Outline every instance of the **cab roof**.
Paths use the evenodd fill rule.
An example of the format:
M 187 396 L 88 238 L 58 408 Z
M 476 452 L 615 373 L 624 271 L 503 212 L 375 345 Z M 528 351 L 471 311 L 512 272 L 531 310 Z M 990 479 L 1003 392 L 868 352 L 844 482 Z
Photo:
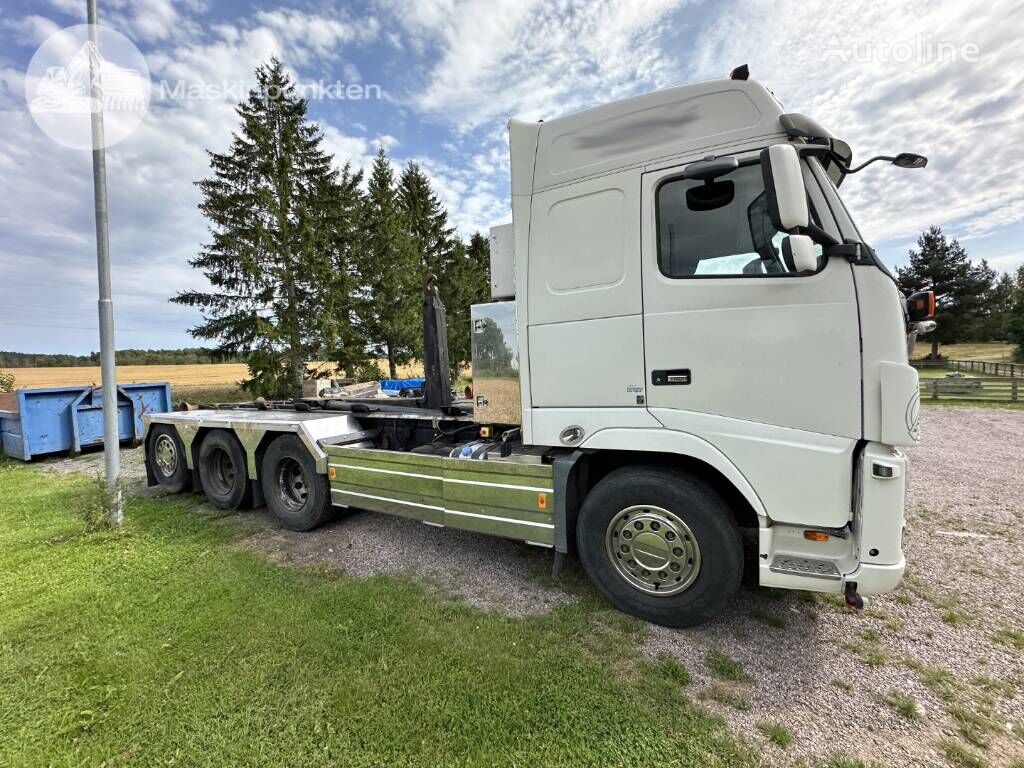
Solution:
M 755 81 L 723 79 L 669 88 L 599 106 L 545 122 L 531 123 L 513 119 L 509 122 L 513 195 L 526 194 L 593 176 L 643 165 L 718 147 L 746 144 L 756 140 L 786 137 L 779 119 L 784 112 L 782 106 L 768 90 Z

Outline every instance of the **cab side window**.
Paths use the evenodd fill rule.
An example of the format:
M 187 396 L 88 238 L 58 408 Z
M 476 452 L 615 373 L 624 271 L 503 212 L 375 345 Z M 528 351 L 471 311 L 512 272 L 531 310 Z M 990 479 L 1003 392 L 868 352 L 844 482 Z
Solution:
M 743 166 L 711 182 L 678 178 L 668 180 L 659 186 L 656 193 L 659 268 L 666 277 L 675 278 L 740 276 L 789 276 L 791 271 L 787 266 L 781 250 L 781 243 L 786 234 L 774 228 L 769 218 L 760 163 Z

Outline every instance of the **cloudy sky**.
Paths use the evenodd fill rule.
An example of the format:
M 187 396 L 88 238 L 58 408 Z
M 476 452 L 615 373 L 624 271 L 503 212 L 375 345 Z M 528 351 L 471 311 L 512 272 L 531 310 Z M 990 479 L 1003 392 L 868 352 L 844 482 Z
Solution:
M 972 256 L 1007 271 L 1024 262 L 1024 113 L 1024 50 L 1019 43 L 1024 0 L 1004 0 L 983 5 L 952 2 L 849 3 L 760 1 L 598 0 L 369 0 L 365 3 L 298 0 L 282 3 L 227 0 L 100 0 L 102 22 L 128 36 L 144 53 L 155 91 L 149 112 L 137 131 L 108 151 L 111 235 L 118 348 L 192 346 L 186 330 L 198 316 L 166 302 L 177 290 L 197 285 L 198 277 L 186 263 L 206 235 L 192 182 L 207 175 L 205 150 L 222 151 L 235 125 L 233 85 L 251 83 L 253 68 L 275 54 L 304 82 L 359 84 L 365 99 L 318 99 L 310 107 L 337 159 L 365 167 L 382 142 L 398 164 L 414 158 L 427 170 L 463 236 L 509 219 L 506 117 L 547 118 L 648 90 L 721 76 L 743 62 L 790 110 L 810 114 L 853 145 L 856 157 L 906 150 L 929 155 L 928 169 L 912 172 L 877 166 L 849 179 L 842 189 L 862 229 L 889 265 L 902 264 L 919 231 L 935 223 L 959 238 Z M 36 126 L 25 104 L 25 72 L 37 47 L 55 31 L 83 21 L 85 0 L 4 0 L 0 19 L 0 350 L 84 353 L 96 348 L 94 231 L 90 154 L 56 144 Z M 205 87 L 207 99 L 186 99 L 169 90 L 177 84 Z

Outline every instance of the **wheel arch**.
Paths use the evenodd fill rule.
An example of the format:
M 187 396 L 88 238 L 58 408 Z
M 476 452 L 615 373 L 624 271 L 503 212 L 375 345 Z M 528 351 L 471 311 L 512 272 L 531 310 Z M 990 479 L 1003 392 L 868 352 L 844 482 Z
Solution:
M 574 539 L 577 514 L 587 493 L 604 477 L 614 470 L 628 466 L 660 466 L 687 471 L 708 483 L 721 495 L 735 515 L 737 524 L 742 528 L 755 529 L 767 522 L 767 516 L 761 501 L 748 481 L 729 459 L 706 440 L 686 433 L 655 429 L 606 429 L 595 433 L 574 452 L 555 457 L 554 464 L 556 551 L 568 552 Z

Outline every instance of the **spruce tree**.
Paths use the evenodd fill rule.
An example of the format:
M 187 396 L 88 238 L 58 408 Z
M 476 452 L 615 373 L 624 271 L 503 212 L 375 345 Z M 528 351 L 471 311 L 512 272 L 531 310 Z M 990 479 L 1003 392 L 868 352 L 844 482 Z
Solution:
M 1013 283 L 1013 289 L 1007 323 L 1007 339 L 1017 345 L 1015 356 L 1016 360 L 1024 363 L 1024 264 L 1017 269 Z
M 332 296 L 332 242 L 335 238 L 332 205 L 339 184 L 329 156 L 321 148 L 322 134 L 317 126 L 306 121 L 307 105 L 277 58 L 256 69 L 256 86 L 236 109 L 241 123 L 226 154 L 208 153 L 213 176 L 198 183 L 203 198 L 199 208 L 209 221 L 211 240 L 190 263 L 203 272 L 213 289 L 181 292 L 171 301 L 203 309 L 204 322 L 189 331 L 197 338 L 217 340 L 221 353 L 245 353 L 252 377 L 243 384 L 250 390 L 272 396 L 300 396 L 306 361 L 318 358 L 323 346 L 323 309 Z
M 422 333 L 421 266 L 414 239 L 411 235 L 398 196 L 394 174 L 382 146 L 374 161 L 362 210 L 361 222 L 362 236 L 355 260 L 360 279 L 362 293 L 359 313 L 362 329 L 375 356 L 387 358 L 390 378 L 397 378 L 397 366 L 420 356 L 422 351 Z
M 398 196 L 407 225 L 419 255 L 421 267 L 424 274 L 433 274 L 439 279 L 439 291 L 445 300 L 445 273 L 452 262 L 455 243 L 453 229 L 449 227 L 447 213 L 433 190 L 427 177 L 415 162 L 410 161 L 401 175 L 398 186 Z
M 930 335 L 932 346 L 930 359 L 938 359 L 938 344 L 948 344 L 970 338 L 981 315 L 984 297 L 989 290 L 995 277 L 994 271 L 983 261 L 976 265 L 970 261 L 966 252 L 956 239 L 949 240 L 939 226 L 933 226 L 919 236 L 917 249 L 910 249 L 908 266 L 897 269 L 897 281 L 902 291 L 909 293 L 930 289 L 935 292 L 937 329 Z
M 462 367 L 470 362 L 472 357 L 471 338 L 471 305 L 488 302 L 490 298 L 489 239 L 480 233 L 474 233 L 470 239 L 468 247 L 458 242 L 450 270 L 452 290 L 448 315 L 449 351 L 453 382 L 457 377 Z

